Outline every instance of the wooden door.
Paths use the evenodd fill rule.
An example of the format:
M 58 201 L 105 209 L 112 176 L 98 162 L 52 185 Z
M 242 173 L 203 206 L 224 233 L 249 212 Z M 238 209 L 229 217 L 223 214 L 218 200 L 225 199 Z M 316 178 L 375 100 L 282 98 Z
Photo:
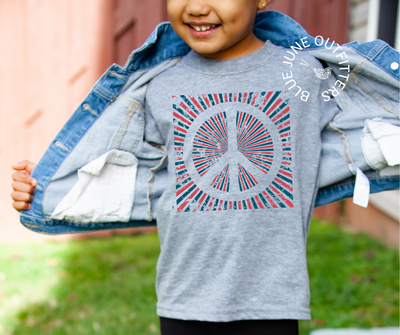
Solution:
M 276 0 L 266 9 L 273 10 L 277 10 L 290 16 L 302 25 L 310 35 L 315 36 L 320 35 L 331 41 L 335 40 L 337 43 L 342 44 L 348 42 L 349 12 L 350 5 L 349 0 Z
M 115 62 L 123 66 L 131 52 L 142 45 L 154 29 L 158 23 L 168 20 L 166 9 L 166 0 L 113 0 L 113 48 L 114 52 L 113 57 Z

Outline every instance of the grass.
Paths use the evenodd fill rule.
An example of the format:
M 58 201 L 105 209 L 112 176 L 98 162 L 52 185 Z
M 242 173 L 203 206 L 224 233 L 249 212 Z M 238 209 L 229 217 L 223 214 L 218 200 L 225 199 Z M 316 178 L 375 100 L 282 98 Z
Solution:
M 67 243 L 36 243 L 0 245 L 0 334 L 26 335 L 63 334 L 127 334 L 144 335 L 159 334 L 159 325 L 155 307 L 156 299 L 154 287 L 155 269 L 159 248 L 158 235 L 148 234 L 137 236 L 118 236 L 108 239 L 96 239 L 78 240 Z M 316 328 L 399 326 L 399 262 L 397 249 L 388 250 L 379 242 L 363 234 L 350 233 L 330 224 L 313 221 L 308 238 L 308 267 L 310 276 L 312 321 L 300 321 L 301 335 L 305 335 Z

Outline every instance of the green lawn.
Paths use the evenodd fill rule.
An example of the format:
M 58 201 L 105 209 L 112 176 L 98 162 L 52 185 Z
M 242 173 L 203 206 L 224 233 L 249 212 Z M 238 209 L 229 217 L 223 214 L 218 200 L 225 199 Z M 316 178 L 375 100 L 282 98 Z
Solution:
M 143 335 L 159 334 L 158 318 L 155 313 L 156 299 L 154 285 L 156 260 L 159 252 L 158 237 L 154 234 L 136 236 L 118 236 L 107 239 L 76 240 L 69 243 L 39 243 L 0 245 L 0 334 L 30 335 L 57 334 L 132 334 Z M 313 221 L 308 239 L 308 268 L 310 274 L 312 321 L 300 321 L 301 334 L 306 335 L 310 330 L 326 327 L 360 327 L 399 326 L 399 268 L 398 249 L 388 250 L 380 243 L 363 234 L 352 234 L 330 224 Z

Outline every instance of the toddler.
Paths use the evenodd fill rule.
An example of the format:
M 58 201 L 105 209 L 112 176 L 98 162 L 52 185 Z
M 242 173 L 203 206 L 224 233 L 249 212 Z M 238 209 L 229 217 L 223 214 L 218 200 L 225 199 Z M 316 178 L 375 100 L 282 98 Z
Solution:
M 306 240 L 318 188 L 316 184 L 321 152 L 321 130 L 340 112 L 334 100 L 323 102 L 322 93 L 328 91 L 327 82 L 317 77 L 309 67 L 299 65 L 303 62 L 316 69 L 324 69 L 319 61 L 305 52 L 291 61 L 290 71 L 283 63 L 288 49 L 256 38 L 253 29 L 257 12 L 265 8 L 271 0 L 168 0 L 168 14 L 174 30 L 192 49 L 180 62 L 158 75 L 148 83 L 144 104 L 145 116 L 144 139 L 153 146 L 165 147 L 167 152 L 168 183 L 157 205 L 157 225 L 161 248 L 157 269 L 156 289 L 158 298 L 157 309 L 163 335 L 250 334 L 298 334 L 298 320 L 310 320 L 310 296 L 306 257 Z M 29 210 L 37 181 L 30 176 L 34 166 L 32 162 L 24 161 L 14 165 L 13 204 L 17 210 Z M 303 92 L 310 92 L 307 100 L 302 99 L 282 81 L 282 72 L 301 78 Z M 60 209 L 57 219 L 71 220 L 71 211 Z

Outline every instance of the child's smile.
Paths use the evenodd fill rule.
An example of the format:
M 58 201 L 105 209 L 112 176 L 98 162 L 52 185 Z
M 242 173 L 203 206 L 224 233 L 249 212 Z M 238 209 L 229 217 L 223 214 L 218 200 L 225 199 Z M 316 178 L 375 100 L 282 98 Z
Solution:
M 216 59 L 228 59 L 237 58 L 251 53 L 261 48 L 264 43 L 255 37 L 253 33 L 253 27 L 257 11 L 265 7 L 271 0 L 233 0 L 229 1 L 223 0 L 168 0 L 168 12 L 171 23 L 175 31 L 194 51 L 203 56 Z
M 203 23 L 202 24 L 192 23 L 187 23 L 187 25 L 191 28 L 190 31 L 194 38 L 200 38 L 198 39 L 205 38 L 210 38 L 211 35 L 215 33 L 219 29 L 220 25 Z

